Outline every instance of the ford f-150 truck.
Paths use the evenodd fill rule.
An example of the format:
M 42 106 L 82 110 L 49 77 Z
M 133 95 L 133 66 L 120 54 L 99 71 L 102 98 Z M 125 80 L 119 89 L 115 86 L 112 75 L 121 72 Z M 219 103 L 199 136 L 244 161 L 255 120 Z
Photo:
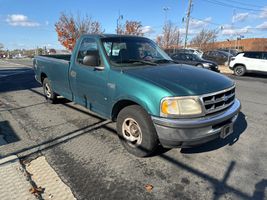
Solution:
M 237 118 L 241 105 L 239 101 L 235 96 L 235 83 L 225 76 L 211 71 L 187 65 L 177 64 L 151 40 L 143 37 L 105 34 L 106 35 L 84 35 L 79 38 L 71 55 L 55 55 L 37 56 L 33 61 L 36 80 L 42 84 L 45 96 L 49 102 L 54 103 L 59 95 L 85 107 L 103 117 L 116 122 L 118 135 L 124 147 L 132 154 L 142 157 L 151 155 L 158 145 L 169 148 L 176 147 L 189 147 L 201 144 L 219 137 L 224 138 L 233 132 L 233 124 Z

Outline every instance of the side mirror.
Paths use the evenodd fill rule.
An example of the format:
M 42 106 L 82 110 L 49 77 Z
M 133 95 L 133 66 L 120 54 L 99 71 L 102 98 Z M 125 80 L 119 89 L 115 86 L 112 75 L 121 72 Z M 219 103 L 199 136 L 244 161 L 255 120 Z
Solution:
M 99 57 L 100 56 L 96 54 L 94 55 L 88 55 L 83 58 L 83 64 L 85 65 L 94 67 L 99 66 L 100 62 Z

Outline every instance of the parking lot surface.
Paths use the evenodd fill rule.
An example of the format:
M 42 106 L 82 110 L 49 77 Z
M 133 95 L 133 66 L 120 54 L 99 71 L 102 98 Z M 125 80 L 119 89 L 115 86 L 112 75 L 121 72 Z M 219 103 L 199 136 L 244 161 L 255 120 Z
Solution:
M 138 158 L 126 152 L 116 135 L 115 124 L 103 119 L 80 106 L 63 99 L 57 104 L 47 104 L 42 94 L 42 87 L 35 81 L 33 71 L 28 67 L 28 62 L 20 62 L 20 65 L 0 61 L 0 133 L 9 144 L 0 145 L 0 158 L 13 154 L 24 157 L 42 154 L 64 182 L 69 186 L 77 199 L 215 199 L 267 199 L 267 88 L 267 77 L 251 75 L 239 78 L 231 76 L 236 82 L 237 97 L 241 100 L 242 109 L 234 128 L 234 133 L 224 140 L 218 139 L 201 146 L 189 149 L 159 149 L 154 156 L 147 158 Z M 146 183 L 153 186 L 151 191 L 145 190 Z

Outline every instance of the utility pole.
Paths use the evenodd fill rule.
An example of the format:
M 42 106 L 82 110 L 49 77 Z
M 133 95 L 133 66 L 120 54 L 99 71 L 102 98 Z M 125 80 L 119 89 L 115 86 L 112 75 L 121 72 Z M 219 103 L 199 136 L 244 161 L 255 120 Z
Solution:
M 188 8 L 187 12 L 186 21 L 186 28 L 185 39 L 184 48 L 188 47 L 187 46 L 188 31 L 189 27 L 190 18 L 192 6 L 192 0 L 189 0 Z
M 175 49 L 175 47 L 174 45 L 173 53 L 176 53 L 176 49 L 178 49 L 179 48 L 180 38 L 180 31 L 178 28 L 177 35 L 177 41 L 176 45 L 177 45 Z

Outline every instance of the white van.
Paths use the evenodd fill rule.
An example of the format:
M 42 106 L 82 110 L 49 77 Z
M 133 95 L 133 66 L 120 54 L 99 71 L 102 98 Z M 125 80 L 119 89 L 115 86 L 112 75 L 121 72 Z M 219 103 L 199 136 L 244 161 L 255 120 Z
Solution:
M 236 57 L 232 57 L 229 66 L 229 68 L 234 71 L 234 74 L 238 76 L 242 76 L 243 75 L 247 72 L 262 72 L 267 73 L 267 52 L 260 52 L 252 51 L 250 52 L 243 52 L 239 53 Z

